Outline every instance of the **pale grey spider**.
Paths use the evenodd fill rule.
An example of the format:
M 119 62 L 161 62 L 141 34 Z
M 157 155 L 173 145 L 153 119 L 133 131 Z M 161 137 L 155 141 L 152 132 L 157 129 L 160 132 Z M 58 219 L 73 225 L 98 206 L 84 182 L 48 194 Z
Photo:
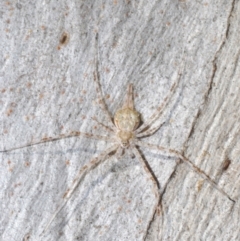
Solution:
M 157 119 L 168 101 L 170 97 L 170 94 L 165 97 L 162 103 L 147 121 L 140 126 L 141 120 L 140 113 L 135 110 L 133 98 L 133 85 L 129 83 L 126 97 L 122 107 L 117 110 L 113 118 L 111 116 L 107 108 L 104 100 L 102 94 L 98 76 L 95 72 L 94 79 L 96 86 L 96 91 L 97 91 L 101 106 L 108 118 L 110 127 L 100 122 L 95 118 L 91 118 L 112 134 L 112 137 L 102 136 L 79 132 L 76 132 L 67 137 L 84 135 L 86 137 L 108 141 L 112 141 L 113 145 L 95 157 L 86 165 L 82 167 L 73 182 L 73 186 L 63 196 L 64 200 L 63 203 L 54 214 L 44 230 L 45 232 L 56 216 L 66 204 L 84 176 L 103 161 L 111 153 L 116 153 L 116 157 L 120 157 L 126 148 L 130 152 L 139 160 L 147 174 L 152 181 L 154 186 L 154 192 L 156 199 L 156 201 L 150 221 L 154 217 L 155 213 L 160 210 L 160 205 L 161 197 L 159 191 L 159 186 L 158 182 L 146 160 L 141 155 L 137 147 L 145 147 L 149 149 L 157 150 L 163 152 L 168 156 L 179 158 L 185 162 L 204 179 L 205 179 L 220 192 L 229 199 L 234 202 L 223 190 L 219 188 L 215 182 L 206 174 L 178 151 L 157 145 L 147 143 L 140 140 L 143 137 L 147 137 L 155 133 L 161 126 L 161 125 L 154 128 L 150 128 L 151 124 Z M 176 82 L 170 87 L 170 93 L 172 93 L 176 87 Z M 147 233 L 146 231 L 144 238 L 146 237 Z
M 154 188 L 154 192 L 156 199 L 151 217 L 153 218 L 157 210 L 160 210 L 160 203 L 161 199 L 158 182 L 147 162 L 139 152 L 138 147 L 146 147 L 146 148 L 163 152 L 168 156 L 178 158 L 185 162 L 204 179 L 205 179 L 220 192 L 231 200 L 233 201 L 223 190 L 219 188 L 215 182 L 206 174 L 178 151 L 168 148 L 144 142 L 140 140 L 142 137 L 146 137 L 154 134 L 161 126 L 161 124 L 154 128 L 151 128 L 151 124 L 157 120 L 169 100 L 177 85 L 174 81 L 169 91 L 170 93 L 166 96 L 161 104 L 148 120 L 140 126 L 141 120 L 140 113 L 135 110 L 133 98 L 133 85 L 129 83 L 126 97 L 122 107 L 118 110 L 116 112 L 113 118 L 111 116 L 104 101 L 98 76 L 98 70 L 96 70 L 94 74 L 94 80 L 96 87 L 97 94 L 100 100 L 99 102 L 109 121 L 109 126 L 100 122 L 95 118 L 92 119 L 112 134 L 112 137 L 104 136 L 81 132 L 72 132 L 68 135 L 62 135 L 56 138 L 45 138 L 38 142 L 32 143 L 28 145 L 1 151 L 2 152 L 6 152 L 29 146 L 36 145 L 41 143 L 55 141 L 76 136 L 83 136 L 89 138 L 111 141 L 113 145 L 105 150 L 96 157 L 95 157 L 86 165 L 81 168 L 76 178 L 74 179 L 72 187 L 66 191 L 63 197 L 63 202 L 62 204 L 53 215 L 43 232 L 46 231 L 56 216 L 66 204 L 79 184 L 86 174 L 106 159 L 107 156 L 111 153 L 116 153 L 117 157 L 121 156 L 124 150 L 126 149 L 131 152 L 139 160 L 147 174 L 153 182 Z

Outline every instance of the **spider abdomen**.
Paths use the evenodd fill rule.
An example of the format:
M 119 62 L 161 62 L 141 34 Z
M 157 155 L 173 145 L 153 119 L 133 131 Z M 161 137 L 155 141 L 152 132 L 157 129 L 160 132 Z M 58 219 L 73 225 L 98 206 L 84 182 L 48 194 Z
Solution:
M 130 108 L 125 108 L 117 111 L 114 117 L 114 122 L 116 126 L 120 131 L 127 132 L 131 132 L 135 130 L 139 125 L 140 121 L 140 114 L 136 111 Z

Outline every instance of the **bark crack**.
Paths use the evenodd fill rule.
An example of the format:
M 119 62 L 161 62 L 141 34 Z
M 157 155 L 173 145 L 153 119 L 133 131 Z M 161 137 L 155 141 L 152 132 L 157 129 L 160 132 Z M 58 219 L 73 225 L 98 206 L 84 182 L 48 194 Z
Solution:
M 217 62 L 219 55 L 224 47 L 229 37 L 230 27 L 231 29 L 231 24 L 232 20 L 231 19 L 233 15 L 234 14 L 232 14 L 235 8 L 236 0 L 233 0 L 231 6 L 231 7 L 227 20 L 227 25 L 224 38 L 223 39 L 222 43 L 221 43 L 219 48 L 216 52 L 213 58 L 212 65 L 212 74 L 210 80 L 209 87 L 206 92 L 204 96 L 204 102 L 206 102 L 208 98 L 211 93 L 214 81 L 215 76 L 217 71 Z M 195 129 L 196 124 L 198 119 L 201 114 L 202 110 L 200 109 L 199 109 L 192 124 L 192 127 L 186 140 L 189 140 L 193 134 Z

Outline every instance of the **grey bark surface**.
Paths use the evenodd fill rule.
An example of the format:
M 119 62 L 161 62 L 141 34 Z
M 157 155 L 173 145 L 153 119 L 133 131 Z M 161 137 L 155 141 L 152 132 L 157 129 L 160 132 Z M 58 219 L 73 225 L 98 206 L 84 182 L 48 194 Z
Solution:
M 239 61 L 240 45 L 240 2 L 223 0 L 208 1 L 48 1 L 15 1 L 1 2 L 1 12 L 0 103 L 1 107 L 0 190 L 0 241 L 36 240 L 61 241 L 65 240 L 104 241 L 142 240 L 146 232 L 146 240 L 184 240 L 240 240 L 239 224 L 240 220 L 239 202 L 240 184 L 240 143 L 239 139 L 240 117 L 240 65 Z M 153 190 L 153 184 L 139 161 L 127 152 L 120 158 L 110 156 L 84 178 L 70 200 L 43 235 L 42 231 L 63 199 L 63 195 L 71 185 L 79 170 L 93 158 L 110 146 L 112 142 L 76 137 L 30 146 L 44 138 L 66 135 L 73 131 L 81 131 L 106 136 L 107 132 L 90 119 L 95 116 L 104 124 L 108 124 L 106 116 L 100 107 L 92 75 L 96 69 L 96 57 L 99 63 L 98 68 L 102 90 L 109 110 L 112 116 L 121 105 L 129 83 L 133 83 L 136 109 L 141 113 L 143 123 L 159 107 L 166 96 L 170 94 L 170 99 L 159 118 L 153 126 L 163 123 L 157 133 L 142 140 L 180 151 L 219 185 L 230 197 L 225 196 L 179 159 L 147 148 L 139 148 L 157 178 L 162 196 L 160 212 L 152 219 L 151 214 L 156 200 Z M 174 93 L 170 92 L 171 84 L 177 80 L 178 84 Z M 98 32 L 98 44 L 96 49 L 95 38 Z M 9 151 L 4 151 L 17 147 L 24 147 Z

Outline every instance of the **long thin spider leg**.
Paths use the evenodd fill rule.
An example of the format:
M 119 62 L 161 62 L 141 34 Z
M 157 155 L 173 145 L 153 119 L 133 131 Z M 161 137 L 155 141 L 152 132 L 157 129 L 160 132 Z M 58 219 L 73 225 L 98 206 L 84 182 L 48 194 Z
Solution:
M 81 181 L 86 175 L 89 172 L 101 163 L 106 157 L 108 155 L 112 152 L 117 150 L 119 146 L 119 144 L 115 144 L 98 155 L 98 157 L 93 158 L 89 163 L 81 168 L 76 178 L 74 179 L 72 188 L 65 193 L 63 197 L 64 199 L 63 203 L 62 204 L 56 211 L 44 229 L 42 233 L 42 234 L 45 233 L 55 218 L 57 214 L 61 211 L 71 197 L 74 192 L 79 185 Z
M 145 131 L 136 135 L 137 138 L 140 138 L 150 136 L 154 134 L 154 133 L 158 131 L 165 122 L 162 122 L 161 124 L 153 128 L 149 129 L 148 129 Z
M 103 140 L 107 141 L 111 140 L 115 140 L 114 139 L 107 136 L 95 135 L 89 133 L 79 132 L 72 132 L 68 135 L 61 134 L 59 137 L 50 137 L 44 138 L 39 141 L 32 143 L 27 144 L 22 146 L 14 147 L 9 149 L 3 150 L 0 151 L 0 153 L 9 152 L 15 150 L 21 149 L 27 147 L 29 147 L 44 143 L 50 142 L 54 142 L 60 140 L 69 138 L 78 136 L 82 136 L 87 138 Z
M 98 123 L 98 124 L 108 131 L 113 132 L 117 129 L 115 127 L 114 130 L 111 128 L 105 125 L 99 121 L 98 121 L 96 117 L 92 117 L 91 119 Z
M 160 106 L 158 106 L 156 110 L 149 119 L 140 126 L 136 131 L 137 135 L 138 134 L 148 129 L 151 124 L 160 116 L 164 108 L 169 101 L 171 96 L 169 93 L 167 96 L 166 95 Z M 172 93 L 173 93 L 176 88 L 177 85 L 177 81 L 176 83 L 175 81 L 171 87 L 169 92 Z
M 230 200 L 235 203 L 235 200 L 230 197 L 225 191 L 218 187 L 214 180 L 213 180 L 203 171 L 194 164 L 187 158 L 184 156 L 179 152 L 175 150 L 152 144 L 146 143 L 136 139 L 135 144 L 138 146 L 146 147 L 147 148 L 161 151 L 165 153 L 169 156 L 176 157 L 180 158 L 182 160 L 186 163 L 197 173 L 204 179 L 208 181 L 211 185 Z
M 147 131 L 150 125 L 157 120 L 163 111 L 164 108 L 167 104 L 168 103 L 171 96 L 171 93 L 175 93 L 174 92 L 180 79 L 182 74 L 182 69 L 180 73 L 180 71 L 178 71 L 178 76 L 176 80 L 172 85 L 167 96 L 166 95 L 161 104 L 161 105 L 158 106 L 157 109 L 148 120 L 139 127 L 136 131 L 137 135 L 138 134 L 142 132 Z M 160 128 L 161 124 L 160 122 L 160 126 L 157 128 Z
M 141 163 L 144 169 L 151 180 L 153 184 L 154 188 L 154 194 L 157 200 L 152 212 L 150 221 L 148 225 L 147 229 L 148 230 L 152 221 L 157 210 L 160 209 L 160 200 L 161 198 L 159 190 L 158 183 L 155 176 L 152 173 L 152 171 L 148 164 L 142 157 L 140 153 L 134 144 L 132 147 L 132 151 L 133 153 L 136 157 Z M 147 234 L 147 230 L 145 234 L 143 240 L 145 240 Z
M 112 128 L 114 129 L 115 127 L 112 117 L 108 110 L 104 99 L 103 96 L 99 79 L 98 61 L 99 57 L 98 48 L 98 33 L 96 33 L 95 41 L 96 43 L 96 52 L 97 58 L 95 58 L 95 64 L 96 70 L 94 72 L 94 78 L 93 78 L 95 83 L 97 95 L 99 99 L 99 102 L 100 106 L 105 113 L 110 123 L 111 127 Z

